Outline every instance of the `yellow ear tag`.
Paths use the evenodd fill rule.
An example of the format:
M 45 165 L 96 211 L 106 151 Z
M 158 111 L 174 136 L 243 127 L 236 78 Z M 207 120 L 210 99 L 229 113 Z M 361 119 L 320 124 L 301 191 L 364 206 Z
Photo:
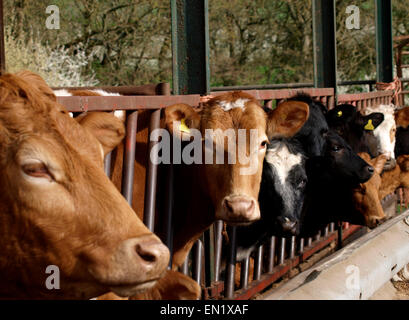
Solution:
M 342 115 L 342 111 L 338 111 L 337 115 L 339 116 L 337 117 L 341 117 Z
M 363 128 L 366 130 L 373 130 L 375 129 L 372 123 L 372 121 L 373 120 L 369 119 L 367 125 Z
M 187 133 L 190 133 L 190 129 L 188 127 L 185 122 L 186 119 L 184 117 L 182 120 L 181 118 L 180 131 Z

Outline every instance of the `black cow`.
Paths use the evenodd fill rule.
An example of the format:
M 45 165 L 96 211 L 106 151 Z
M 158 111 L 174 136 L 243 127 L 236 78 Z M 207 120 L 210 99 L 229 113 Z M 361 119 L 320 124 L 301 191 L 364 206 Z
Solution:
M 374 168 L 368 164 L 354 152 L 348 144 L 339 135 L 330 130 L 326 135 L 326 144 L 322 156 L 311 158 L 307 160 L 306 167 L 308 182 L 306 193 L 306 200 L 304 204 L 301 222 L 300 236 L 313 236 L 330 222 L 346 221 L 355 224 L 365 225 L 364 216 L 354 209 L 353 196 L 353 189 L 361 183 L 368 181 L 374 173 Z
M 349 104 L 341 104 L 327 112 L 326 117 L 327 122 L 330 128 L 341 136 L 352 148 L 356 152 L 365 152 L 371 155 L 371 157 L 378 157 L 378 152 L 377 141 L 372 131 L 381 124 L 384 119 L 384 114 L 377 112 L 375 112 L 365 116 L 358 112 L 354 106 Z

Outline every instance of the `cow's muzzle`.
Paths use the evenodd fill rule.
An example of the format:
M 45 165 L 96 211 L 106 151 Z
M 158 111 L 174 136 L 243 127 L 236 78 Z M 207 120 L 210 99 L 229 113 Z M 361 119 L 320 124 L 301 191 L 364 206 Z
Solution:
M 260 219 L 260 212 L 258 202 L 252 198 L 247 196 L 239 195 L 232 196 L 228 196 L 223 199 L 222 204 L 222 219 L 226 222 L 233 225 L 239 225 L 248 224 L 257 220 Z

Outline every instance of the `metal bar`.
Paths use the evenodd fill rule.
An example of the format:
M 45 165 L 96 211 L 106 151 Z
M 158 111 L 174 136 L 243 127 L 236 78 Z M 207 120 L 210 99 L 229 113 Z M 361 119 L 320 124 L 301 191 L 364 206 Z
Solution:
M 269 241 L 268 260 L 268 265 L 267 270 L 268 274 L 273 272 L 275 255 L 275 236 L 272 236 Z
M 208 19 L 208 0 L 199 1 L 191 0 L 171 0 L 172 42 L 173 72 L 173 94 L 187 94 L 191 93 L 208 94 L 210 91 L 209 42 Z
M 382 82 L 391 82 L 393 79 L 393 50 L 392 27 L 392 7 L 391 0 L 375 0 L 376 6 L 376 47 L 377 77 L 377 81 Z
M 104 170 L 106 175 L 110 178 L 111 176 L 111 163 L 112 155 L 112 151 L 105 156 L 104 161 Z
M 189 271 L 189 254 L 188 254 L 185 261 L 184 262 L 181 267 L 181 271 L 184 275 L 188 275 Z
M 4 33 L 4 28 L 3 9 L 3 0 L 0 0 L 0 75 L 5 72 L 6 68 L 5 52 Z
M 170 257 L 169 266 L 171 269 L 172 263 L 173 241 L 173 225 L 172 221 L 173 215 L 173 199 L 174 187 L 173 183 L 174 179 L 174 170 L 172 162 L 171 164 L 167 165 L 166 170 L 166 177 L 165 188 L 166 192 L 165 199 L 165 209 L 164 213 L 165 215 L 164 219 L 165 233 L 165 241 L 164 241 L 170 252 Z
M 259 280 L 261 275 L 262 269 L 263 246 L 261 244 L 257 249 L 256 253 L 256 257 L 254 265 L 254 280 Z
M 196 241 L 194 249 L 194 254 L 193 275 L 193 279 L 199 284 L 201 284 L 202 278 L 202 267 L 203 263 L 202 255 L 203 247 L 203 243 L 201 239 L 200 239 Z
M 145 190 L 144 213 L 144 223 L 152 232 L 154 228 L 156 193 L 157 185 L 157 168 L 158 170 L 157 161 L 158 154 L 152 154 L 153 160 L 151 157 L 151 151 L 155 144 L 159 142 L 150 141 L 148 151 L 148 168 L 146 178 Z M 160 121 L 161 109 L 158 109 L 151 114 L 150 125 L 150 132 L 149 137 L 153 130 L 160 128 Z
M 62 89 L 71 90 L 94 90 L 99 89 L 107 92 L 114 93 L 118 93 L 125 96 L 136 96 L 134 95 L 143 96 L 168 95 L 170 95 L 170 83 L 159 83 L 157 84 L 151 84 L 136 86 L 103 86 L 93 87 L 89 86 L 83 87 L 52 87 L 53 90 L 58 90 Z
M 230 242 L 228 251 L 227 264 L 226 272 L 225 291 L 225 297 L 229 299 L 233 297 L 234 295 L 235 275 L 236 253 L 236 227 L 233 226 L 229 228 L 229 236 Z
M 334 88 L 336 94 L 336 77 L 337 79 L 336 70 L 337 66 L 336 61 L 336 43 L 335 4 L 335 0 L 313 0 L 312 3 L 313 29 L 314 63 L 314 87 L 321 87 Z
M 134 176 L 135 147 L 136 140 L 137 124 L 138 115 L 138 111 L 134 111 L 127 116 L 126 124 L 126 134 L 124 150 L 123 166 L 122 181 L 122 186 L 121 190 L 123 195 L 128 202 L 131 207 L 132 205 L 133 182 Z
M 293 236 L 291 237 L 290 248 L 290 259 L 293 259 L 295 256 L 295 236 Z
M 214 281 L 215 277 L 214 269 L 215 271 L 215 248 L 214 225 L 212 225 L 209 229 L 205 231 L 203 236 L 204 240 L 204 245 L 205 257 L 204 261 L 205 271 L 205 286 L 209 288 Z
M 242 289 L 246 289 L 248 287 L 249 273 L 249 257 L 247 257 L 241 264 L 241 281 L 240 279 Z
M 301 238 L 300 241 L 299 249 L 299 253 L 302 254 L 304 250 L 304 238 Z
M 280 246 L 279 261 L 279 265 L 282 265 L 284 263 L 285 257 L 285 244 L 286 240 L 285 238 L 281 238 L 280 242 Z
M 215 280 L 216 282 L 220 280 L 221 265 L 222 245 L 222 237 L 223 221 L 219 220 L 214 223 L 215 233 Z

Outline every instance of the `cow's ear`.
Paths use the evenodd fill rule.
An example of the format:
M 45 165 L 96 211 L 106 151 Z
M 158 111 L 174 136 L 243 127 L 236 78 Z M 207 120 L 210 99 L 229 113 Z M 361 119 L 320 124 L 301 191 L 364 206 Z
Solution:
M 395 115 L 395 119 L 397 127 L 402 127 L 406 129 L 409 125 L 409 107 L 406 107 L 396 111 Z
M 284 137 L 286 138 L 294 136 L 302 127 L 307 120 L 309 116 L 309 107 L 306 103 L 298 101 L 287 101 L 282 103 L 281 103 L 273 110 L 268 113 L 267 128 L 267 134 L 269 139 L 274 138 Z
M 386 155 L 382 154 L 372 160 L 372 165 L 377 173 L 380 174 L 383 172 L 384 166 L 388 158 Z
M 402 155 L 397 158 L 397 163 L 402 171 L 407 172 L 409 171 L 409 155 Z
M 384 116 L 383 114 L 378 112 L 375 112 L 365 116 L 360 116 L 357 121 L 360 126 L 363 126 L 364 129 L 368 131 L 372 131 L 376 129 L 383 121 L 384 120 Z
M 194 108 L 186 104 L 176 104 L 165 108 L 165 119 L 166 125 L 171 134 L 175 135 L 183 140 L 190 140 L 190 129 L 200 129 L 200 122 L 201 118 L 200 113 L 196 112 Z
M 356 113 L 356 109 L 354 106 L 347 104 L 342 104 L 334 107 L 334 108 L 327 112 L 326 117 L 328 124 L 346 123 L 350 122 L 353 118 Z
M 123 139 L 125 135 L 125 127 L 123 122 L 112 114 L 104 112 L 91 112 L 76 118 L 76 119 L 82 127 L 90 131 L 97 139 L 101 144 L 104 152 L 104 156 L 113 150 Z

